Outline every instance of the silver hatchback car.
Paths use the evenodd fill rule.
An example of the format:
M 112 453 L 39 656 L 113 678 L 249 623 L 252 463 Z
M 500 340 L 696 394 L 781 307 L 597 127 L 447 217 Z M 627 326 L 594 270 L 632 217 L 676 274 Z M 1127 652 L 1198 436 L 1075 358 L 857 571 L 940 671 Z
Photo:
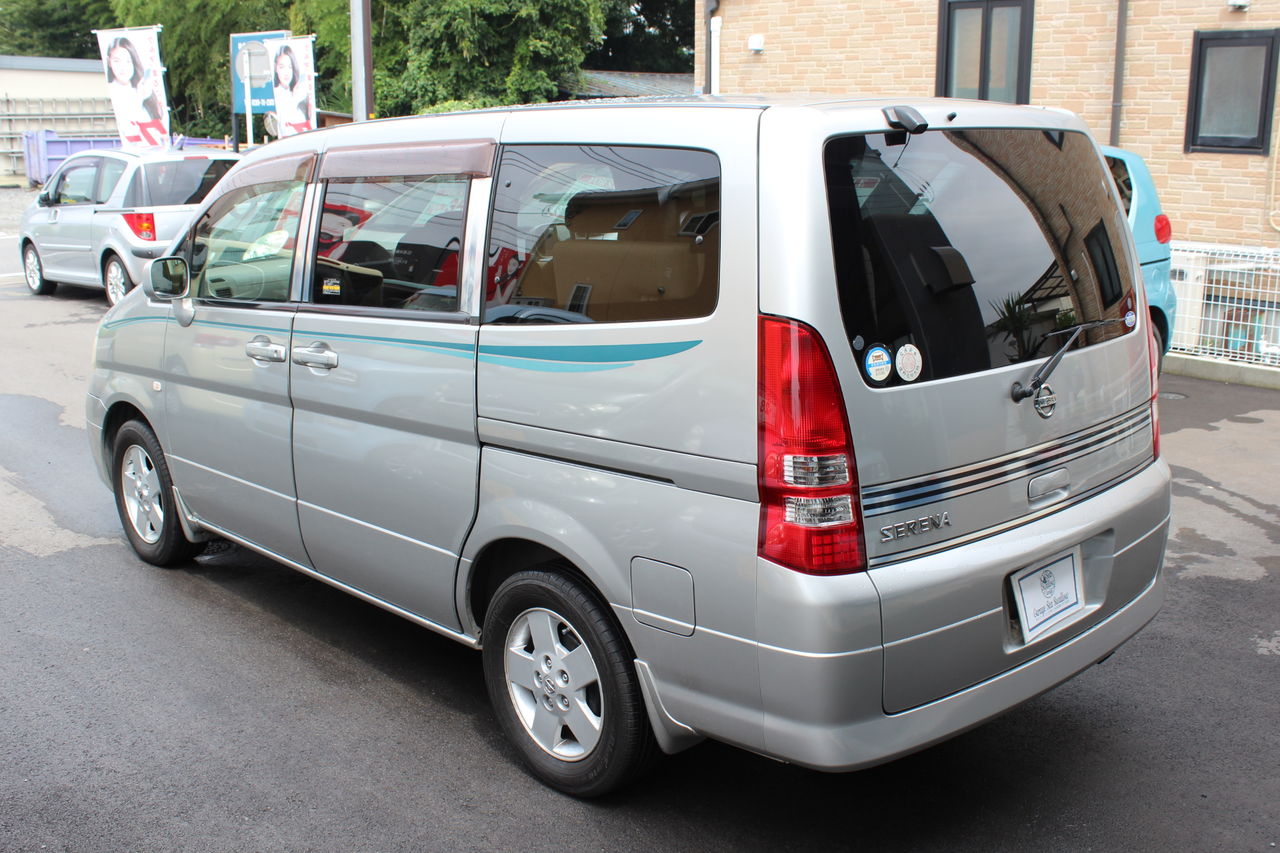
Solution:
M 94 150 L 68 156 L 23 215 L 19 236 L 26 284 L 34 295 L 52 294 L 58 283 L 104 288 L 108 302 L 113 305 L 139 281 L 147 260 L 157 257 L 190 220 L 191 214 L 223 175 L 240 159 L 238 153 L 195 149 L 158 152 L 134 152 L 126 150 Z
M 227 538 L 476 649 L 497 719 L 521 759 L 547 784 L 579 796 L 599 795 L 629 780 L 658 749 L 672 753 L 707 737 L 812 768 L 849 771 L 921 749 L 1032 698 L 1110 654 L 1158 612 L 1170 505 L 1169 469 L 1160 455 L 1154 343 L 1129 227 L 1096 144 L 1078 118 L 1061 111 L 957 101 L 700 100 L 560 105 L 397 119 L 297 135 L 250 154 L 218 186 L 141 288 L 103 317 L 86 407 L 91 446 L 135 552 L 158 566 L 188 561 L 212 536 Z

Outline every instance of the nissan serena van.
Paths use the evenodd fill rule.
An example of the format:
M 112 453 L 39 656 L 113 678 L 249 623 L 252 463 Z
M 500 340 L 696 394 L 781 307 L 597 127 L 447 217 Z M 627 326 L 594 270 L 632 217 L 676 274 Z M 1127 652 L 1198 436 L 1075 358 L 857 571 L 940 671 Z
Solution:
M 498 723 L 536 777 L 575 796 L 599 795 L 629 781 L 660 751 L 672 753 L 709 737 L 787 762 L 834 772 L 871 766 L 941 741 L 1042 693 L 1110 654 L 1158 612 L 1170 502 L 1168 466 L 1161 460 L 1151 326 L 1128 225 L 1096 144 L 1080 120 L 1064 111 L 954 100 L 777 101 L 695 98 L 528 107 L 362 123 L 287 138 L 249 154 L 221 181 L 140 287 L 103 317 L 86 409 L 92 448 L 137 555 L 162 567 L 189 561 L 215 536 L 233 541 L 478 650 Z

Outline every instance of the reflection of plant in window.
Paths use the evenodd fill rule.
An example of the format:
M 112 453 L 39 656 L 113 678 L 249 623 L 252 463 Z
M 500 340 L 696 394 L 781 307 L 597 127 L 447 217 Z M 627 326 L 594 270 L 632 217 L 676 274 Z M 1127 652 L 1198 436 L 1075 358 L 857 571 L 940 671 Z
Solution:
M 1019 294 L 1013 293 L 1004 298 L 1000 303 L 990 303 L 998 318 L 989 327 L 992 333 L 1003 333 L 1006 339 L 1012 343 L 1010 358 L 1012 362 L 1019 362 L 1034 358 L 1044 340 L 1035 341 L 1037 336 L 1033 327 L 1041 316 L 1028 304 L 1023 302 Z

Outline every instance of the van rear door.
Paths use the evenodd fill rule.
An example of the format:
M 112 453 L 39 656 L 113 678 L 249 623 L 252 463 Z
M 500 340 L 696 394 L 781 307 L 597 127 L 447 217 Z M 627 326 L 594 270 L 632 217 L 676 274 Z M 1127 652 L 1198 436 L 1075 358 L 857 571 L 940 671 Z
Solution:
M 820 328 L 841 376 L 859 477 L 868 565 L 881 596 L 884 625 L 886 711 L 902 711 L 996 674 L 1076 632 L 1060 630 L 1055 641 L 1019 626 L 1013 576 L 1042 564 L 1068 571 L 1080 587 L 1081 549 L 1111 553 L 1123 543 L 1036 543 L 968 565 L 960 548 L 1040 520 L 1099 493 L 1150 463 L 1153 457 L 1151 391 L 1145 319 L 1128 229 L 1093 141 L 1081 130 L 1008 126 L 1028 122 L 1028 112 L 1008 107 L 998 126 L 961 129 L 939 116 L 945 130 L 829 133 L 819 142 L 839 324 L 821 310 L 799 306 L 797 317 Z M 1100 576 L 1089 580 L 1103 589 L 1076 627 L 1094 624 L 1134 596 L 1129 578 L 1108 582 Z M 921 677 L 921 660 L 952 661 L 933 677 Z M 770 291 L 762 284 L 762 310 L 770 311 Z M 933 586 L 921 584 L 922 573 L 935 571 Z

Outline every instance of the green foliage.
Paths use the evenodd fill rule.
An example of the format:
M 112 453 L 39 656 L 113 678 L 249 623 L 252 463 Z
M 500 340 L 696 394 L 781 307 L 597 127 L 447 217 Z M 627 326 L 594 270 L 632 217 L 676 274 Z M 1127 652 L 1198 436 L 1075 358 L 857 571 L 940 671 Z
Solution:
M 98 42 L 91 30 L 113 28 L 120 24 L 108 0 L 6 0 L 0 7 L 0 54 L 77 58 L 99 58 Z
M 378 81 L 378 113 L 383 116 L 422 111 L 453 100 L 482 104 L 540 102 L 556 97 L 558 80 L 579 70 L 588 51 L 601 41 L 604 22 L 604 0 L 411 0 L 394 10 L 407 37 L 408 50 L 402 68 L 384 67 Z
M 687 73 L 693 71 L 694 19 L 693 4 L 683 0 L 611 0 L 606 12 L 605 37 L 600 47 L 587 56 L 583 67 L 595 70 L 676 73 Z

